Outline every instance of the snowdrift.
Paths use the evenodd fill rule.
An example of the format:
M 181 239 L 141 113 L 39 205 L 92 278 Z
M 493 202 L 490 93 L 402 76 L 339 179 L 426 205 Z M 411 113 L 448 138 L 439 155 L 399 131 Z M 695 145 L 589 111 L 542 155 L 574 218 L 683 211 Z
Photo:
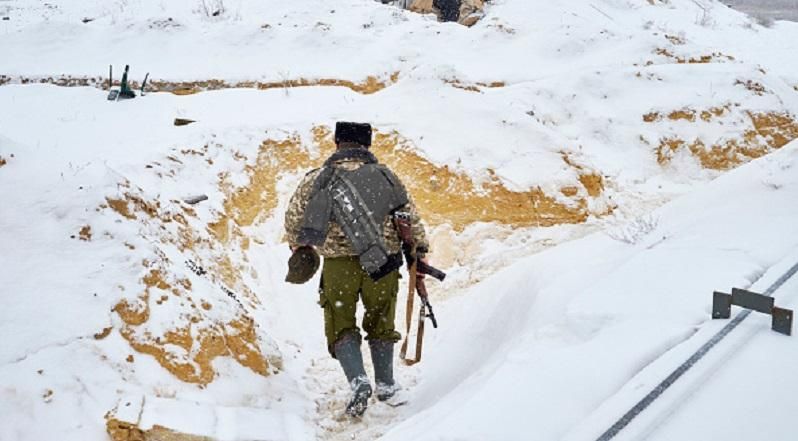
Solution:
M 707 322 L 711 290 L 732 286 L 759 286 L 796 245 L 794 200 L 798 99 L 794 49 L 798 27 L 782 22 L 768 30 L 715 1 L 494 1 L 471 29 L 369 1 L 309 2 L 223 2 L 220 14 L 207 13 L 209 3 L 117 2 L 4 2 L 0 67 L 0 274 L 7 306 L 0 315 L 0 330 L 9 337 L 0 352 L 0 439 L 128 440 L 141 439 L 376 439 L 589 439 L 613 418 L 677 356 L 716 324 Z M 443 328 L 430 335 L 424 363 L 398 372 L 413 401 L 399 410 L 374 406 L 358 425 L 337 420 L 347 395 L 342 377 L 323 347 L 320 315 L 311 285 L 296 288 L 282 283 L 288 251 L 282 240 L 282 211 L 298 179 L 334 149 L 329 128 L 341 119 L 372 121 L 378 131 L 373 151 L 407 182 L 431 232 L 434 261 L 451 275 L 432 291 Z M 145 96 L 119 103 L 105 101 L 107 64 L 131 64 L 135 78 L 150 70 L 152 83 Z M 643 423 L 680 434 L 684 427 L 676 420 Z M 196 122 L 176 127 L 175 117 Z M 796 361 L 784 351 L 783 364 Z

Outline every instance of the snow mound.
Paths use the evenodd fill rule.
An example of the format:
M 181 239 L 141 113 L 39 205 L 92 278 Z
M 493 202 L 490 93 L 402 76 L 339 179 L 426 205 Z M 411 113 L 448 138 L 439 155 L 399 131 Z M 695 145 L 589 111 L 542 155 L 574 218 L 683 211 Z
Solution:
M 0 280 L 6 281 L 7 306 L 0 315 L 0 331 L 9 337 L 0 351 L 0 439 L 118 440 L 180 436 L 226 440 L 325 438 L 515 439 L 532 431 L 539 440 L 594 432 L 629 401 L 637 372 L 649 365 L 656 372 L 669 363 L 667 352 L 716 324 L 707 323 L 709 293 L 720 286 L 750 286 L 794 247 L 796 139 L 798 135 L 798 69 L 793 55 L 798 27 L 783 22 L 768 30 L 715 1 L 669 0 L 494 1 L 471 29 L 364 0 L 284 2 L 51 1 L 45 4 L 11 0 L 0 5 L 0 33 L 0 189 L 4 205 L 0 215 Z M 414 399 L 402 410 L 373 406 L 360 426 L 337 420 L 347 393 L 337 365 L 327 357 L 313 288 L 288 286 L 282 281 L 289 252 L 282 241 L 282 216 L 288 197 L 303 173 L 319 165 L 333 148 L 330 126 L 337 120 L 372 121 L 377 130 L 373 151 L 406 181 L 430 229 L 435 263 L 450 273 L 445 285 L 431 287 L 442 329 L 430 334 L 423 365 L 396 371 Z M 107 102 L 105 91 L 107 64 L 131 64 L 135 79 L 152 72 L 149 92 L 129 102 Z M 176 117 L 195 122 L 177 127 Z

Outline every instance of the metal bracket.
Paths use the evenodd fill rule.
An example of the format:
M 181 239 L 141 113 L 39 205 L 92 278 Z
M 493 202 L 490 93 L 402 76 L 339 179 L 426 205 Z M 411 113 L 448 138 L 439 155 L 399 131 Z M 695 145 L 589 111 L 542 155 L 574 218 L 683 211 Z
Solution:
M 758 312 L 768 314 L 772 316 L 772 330 L 785 335 L 791 335 L 792 331 L 793 317 L 793 311 L 775 306 L 774 298 L 742 289 L 732 288 L 732 294 L 727 294 L 717 291 L 713 293 L 713 298 L 712 319 L 728 319 L 731 315 L 731 306 L 735 305 Z

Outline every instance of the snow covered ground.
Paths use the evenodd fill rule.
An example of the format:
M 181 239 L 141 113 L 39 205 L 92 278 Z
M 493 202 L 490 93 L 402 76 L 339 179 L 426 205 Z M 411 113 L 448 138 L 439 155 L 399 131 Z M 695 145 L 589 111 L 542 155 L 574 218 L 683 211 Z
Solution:
M 737 287 L 762 291 L 798 260 L 798 109 L 798 25 L 782 21 L 767 29 L 716 1 L 494 1 L 474 28 L 442 23 L 369 0 L 324 1 L 58 1 L 39 3 L 11 0 L 0 4 L 0 81 L 0 270 L 4 307 L 0 315 L 0 440 L 128 440 L 189 434 L 222 440 L 413 439 L 594 440 L 725 322 L 709 320 L 712 292 Z M 379 131 L 374 151 L 408 181 L 434 239 L 432 260 L 451 274 L 444 284 L 431 287 L 441 328 L 428 332 L 423 363 L 396 370 L 412 401 L 397 410 L 375 402 L 361 422 L 340 420 L 347 393 L 338 365 L 326 355 L 314 283 L 298 287 L 283 283 L 288 250 L 282 240 L 282 211 L 298 179 L 330 152 L 330 126 L 341 119 L 371 121 Z M 789 416 L 798 411 L 791 374 L 798 364 L 791 338 L 771 334 L 767 317 L 755 316 L 622 433 L 624 439 L 705 439 L 721 431 L 730 439 L 792 440 Z M 154 90 L 129 102 L 108 102 L 102 86 L 108 64 L 129 64 L 137 81 L 149 70 Z M 795 280 L 774 293 L 779 306 L 796 308 Z M 749 384 L 746 372 L 763 370 L 763 358 L 773 373 Z M 192 206 L 183 200 L 202 193 L 208 200 Z M 175 117 L 197 121 L 175 127 Z
M 784 20 L 798 21 L 798 3 L 794 0 L 728 0 L 723 2 L 739 10 L 753 15 L 765 21 Z

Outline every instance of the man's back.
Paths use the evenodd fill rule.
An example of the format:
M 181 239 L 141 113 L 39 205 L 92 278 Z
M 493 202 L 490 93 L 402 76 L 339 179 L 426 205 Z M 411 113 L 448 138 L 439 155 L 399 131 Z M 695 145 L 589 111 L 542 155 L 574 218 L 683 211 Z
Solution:
M 286 239 L 291 246 L 300 246 L 298 239 L 302 228 L 302 224 L 308 203 L 312 195 L 314 184 L 324 169 L 320 168 L 311 171 L 301 181 L 290 201 L 285 216 Z M 337 257 L 357 255 L 339 223 L 334 218 L 330 223 L 326 239 L 318 249 L 320 255 L 327 257 Z M 382 236 L 385 243 L 386 249 L 389 253 L 399 253 L 401 249 L 400 241 L 394 223 L 390 217 L 386 217 L 381 223 Z M 402 211 L 411 213 L 416 241 L 423 250 L 428 248 L 426 237 L 414 204 L 411 199 Z M 358 158 L 344 157 L 331 163 L 330 166 L 338 169 L 351 171 L 356 170 L 366 164 L 365 160 Z M 406 193 L 404 185 L 397 176 L 396 181 Z M 389 171 L 384 165 L 379 165 Z
M 371 144 L 371 125 L 355 123 L 337 123 L 335 136 L 337 150 L 320 169 L 309 172 L 301 182 L 291 199 L 285 217 L 286 237 L 296 257 L 312 253 L 314 247 L 324 256 L 319 291 L 319 304 L 324 312 L 324 327 L 328 350 L 340 363 L 353 393 L 345 411 L 349 416 L 359 417 L 364 413 L 373 390 L 364 368 L 361 350 L 361 330 L 356 319 L 357 306 L 361 300 L 365 310 L 361 325 L 368 341 L 373 363 L 377 397 L 381 401 L 391 400 L 398 389 L 393 377 L 393 347 L 402 336 L 395 328 L 396 300 L 399 287 L 399 269 L 402 265 L 402 247 L 393 217 L 400 211 L 403 219 L 411 218 L 415 245 L 413 259 L 420 258 L 428 249 L 425 233 L 405 187 L 394 173 L 378 162 L 368 149 Z

